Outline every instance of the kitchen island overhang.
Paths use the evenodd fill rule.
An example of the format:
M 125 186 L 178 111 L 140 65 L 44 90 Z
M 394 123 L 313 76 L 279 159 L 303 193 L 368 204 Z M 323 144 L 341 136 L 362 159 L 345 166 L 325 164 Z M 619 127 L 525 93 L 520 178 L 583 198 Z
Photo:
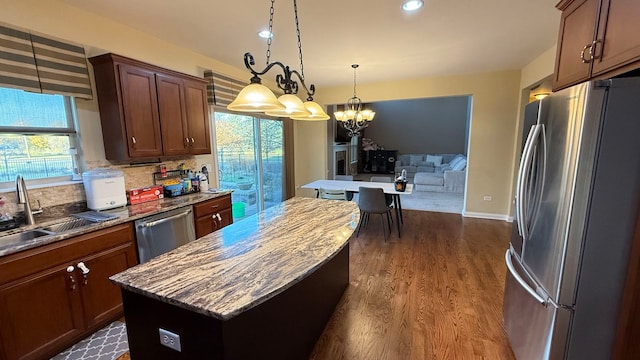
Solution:
M 359 221 L 359 209 L 354 202 L 301 198 L 293 198 L 200 239 L 112 277 L 113 281 L 122 287 L 124 307 L 132 358 L 185 359 L 189 358 L 226 359 L 263 358 L 296 359 L 308 356 L 349 282 L 349 241 Z M 179 335 L 181 352 L 160 344 L 160 328 Z

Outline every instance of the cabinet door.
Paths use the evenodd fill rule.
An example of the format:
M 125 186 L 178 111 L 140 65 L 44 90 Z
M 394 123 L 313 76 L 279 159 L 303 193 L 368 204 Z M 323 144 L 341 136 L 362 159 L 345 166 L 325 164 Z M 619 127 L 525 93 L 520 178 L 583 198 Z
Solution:
M 213 219 L 214 214 L 208 215 L 197 218 L 194 220 L 195 224 L 196 239 L 198 239 L 215 231 L 217 227 L 216 220 Z
M 591 62 L 584 62 L 581 58 L 581 52 L 585 50 L 584 59 L 589 59 L 589 51 L 587 47 L 586 51 L 584 46 L 591 45 L 595 35 L 599 9 L 599 0 L 575 0 L 566 7 L 562 9 L 562 13 L 558 41 L 558 47 L 556 59 L 555 70 L 553 78 L 553 89 L 555 90 L 579 83 L 589 79 L 591 71 Z
M 148 70 L 124 64 L 118 64 L 122 97 L 122 103 L 129 153 L 129 157 L 149 157 L 162 155 L 162 148 L 158 110 L 155 76 L 153 71 Z
M 593 75 L 597 75 L 618 67 L 640 60 L 640 18 L 640 1 L 634 0 L 621 0 L 615 1 L 607 0 L 603 0 L 596 47 L 595 54 L 596 58 L 593 62 Z
M 185 96 L 183 80 L 179 78 L 167 75 L 156 74 L 156 78 L 158 97 L 159 112 L 163 149 L 164 155 L 176 155 L 187 154 L 189 150 L 188 146 L 187 121 L 185 105 Z
M 109 277 L 137 264 L 136 253 L 132 242 L 118 246 L 114 248 L 103 251 L 97 254 L 79 259 L 89 270 L 89 274 L 83 275 L 81 269 L 76 265 L 77 277 L 80 283 L 85 318 L 87 327 L 91 327 L 109 321 L 122 314 L 122 301 L 120 288 L 109 280 Z
M 190 141 L 189 150 L 190 154 L 211 154 L 211 143 L 209 125 L 208 106 L 206 94 L 206 84 L 201 82 L 186 80 L 184 82 L 185 86 L 186 108 L 188 133 Z
M 32 275 L 7 284 L 0 289 L 0 337 L 4 354 L 1 359 L 43 358 L 63 349 L 59 348 L 83 333 L 85 325 L 82 318 L 81 302 L 79 293 L 80 289 L 75 272 L 68 273 L 66 265 L 61 265 Z
M 219 228 L 222 228 L 233 223 L 232 209 L 231 208 L 227 208 L 227 209 L 220 211 L 219 213 L 222 219 L 218 224 Z

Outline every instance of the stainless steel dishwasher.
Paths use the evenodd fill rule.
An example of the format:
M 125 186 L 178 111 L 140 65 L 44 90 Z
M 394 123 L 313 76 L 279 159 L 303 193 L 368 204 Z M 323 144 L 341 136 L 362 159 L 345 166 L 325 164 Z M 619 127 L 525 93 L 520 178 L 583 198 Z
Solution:
M 191 241 L 195 240 L 194 220 L 192 206 L 188 206 L 140 219 L 135 222 L 138 250 L 139 262 L 143 263 L 159 255 L 172 250 Z

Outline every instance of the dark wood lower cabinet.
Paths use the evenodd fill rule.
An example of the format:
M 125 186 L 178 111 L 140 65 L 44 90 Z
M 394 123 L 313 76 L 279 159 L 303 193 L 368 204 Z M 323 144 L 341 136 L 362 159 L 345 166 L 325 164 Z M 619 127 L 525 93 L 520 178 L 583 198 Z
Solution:
M 194 217 L 196 238 L 199 238 L 233 223 L 231 204 L 231 194 L 226 195 L 202 202 L 194 205 Z
M 0 360 L 23 359 L 44 359 L 52 356 L 122 315 L 122 302 L 119 288 L 109 281 L 110 276 L 137 264 L 134 235 L 132 224 L 128 223 L 115 226 L 10 255 L 0 258 Z M 78 264 L 82 262 L 90 270 L 86 275 Z
M 29 359 L 43 358 L 57 344 L 68 343 L 82 334 L 85 326 L 81 313 L 76 310 L 82 306 L 77 285 L 74 290 L 65 266 L 58 266 L 40 272 L 31 276 L 26 277 L 0 289 L 0 333 L 2 337 L 3 359 Z

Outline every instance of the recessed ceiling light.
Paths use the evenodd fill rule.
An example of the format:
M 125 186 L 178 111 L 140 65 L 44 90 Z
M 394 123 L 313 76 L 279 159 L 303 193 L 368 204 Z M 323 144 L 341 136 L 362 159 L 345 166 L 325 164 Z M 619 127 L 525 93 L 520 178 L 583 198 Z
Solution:
M 414 11 L 422 7 L 423 3 L 423 1 L 421 0 L 407 0 L 409 1 L 405 1 L 402 6 L 402 9 L 406 11 Z
M 273 37 L 273 33 L 267 30 L 263 30 L 259 32 L 258 31 L 258 36 L 265 39 Z

